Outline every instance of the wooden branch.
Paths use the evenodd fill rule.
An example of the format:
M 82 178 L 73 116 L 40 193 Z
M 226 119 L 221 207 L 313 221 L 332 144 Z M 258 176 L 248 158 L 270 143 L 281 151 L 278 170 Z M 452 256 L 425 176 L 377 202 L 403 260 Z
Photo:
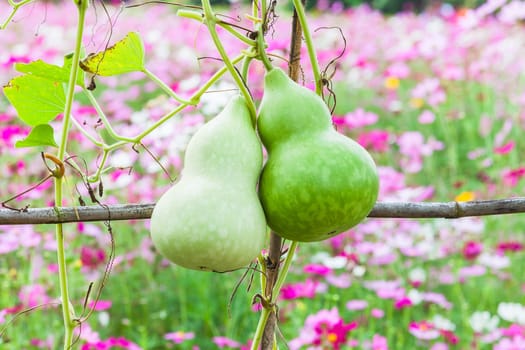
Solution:
M 508 199 L 462 202 L 377 202 L 368 217 L 375 218 L 410 218 L 414 219 L 425 218 L 447 218 L 451 219 L 465 217 L 525 213 L 525 196 Z M 125 204 L 123 205 L 93 206 L 54 208 L 30 208 L 23 212 L 2 208 L 0 212 L 0 225 L 45 224 L 67 223 L 74 222 L 137 220 L 150 219 L 154 204 Z

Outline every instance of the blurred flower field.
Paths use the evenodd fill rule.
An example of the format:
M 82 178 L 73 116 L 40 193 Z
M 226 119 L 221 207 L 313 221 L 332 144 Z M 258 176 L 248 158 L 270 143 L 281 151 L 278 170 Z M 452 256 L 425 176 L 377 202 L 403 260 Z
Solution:
M 444 4 L 420 15 L 402 13 L 387 17 L 366 7 L 346 10 L 320 2 L 319 8 L 309 14 L 320 62 L 336 98 L 327 93 L 325 98 L 334 109 L 333 122 L 339 132 L 349 135 L 369 150 L 378 166 L 380 177 L 380 201 L 465 201 L 523 196 L 525 187 L 525 25 L 525 4 L 521 1 L 492 1 L 475 10 L 455 9 Z M 348 232 L 321 243 L 301 244 L 279 302 L 280 329 L 277 336 L 282 349 L 487 349 L 508 350 L 525 349 L 525 222 L 522 215 L 448 220 L 369 219 Z M 98 303 L 86 302 L 86 308 L 94 306 L 94 313 L 77 331 L 76 349 L 248 349 L 258 318 L 258 305 L 251 302 L 259 284 L 257 273 L 242 280 L 243 271 L 225 274 L 200 273 L 170 265 L 155 252 L 148 234 L 148 221 L 111 222 L 116 257 Z M 0 226 L 0 349 L 56 349 L 61 342 L 62 330 L 53 226 Z M 175 16 L 175 9 L 162 4 L 131 8 L 108 7 L 113 27 L 100 6 L 90 8 L 84 40 L 87 53 L 104 49 L 110 30 L 112 43 L 131 31 L 139 32 L 146 45 L 146 66 L 183 97 L 191 94 L 221 66 L 204 26 Z M 180 173 L 185 146 L 193 133 L 223 107 L 235 85 L 224 77 L 197 107 L 184 111 L 143 140 L 145 148 L 124 148 L 109 156 L 113 171 L 104 175 L 103 203 L 154 203 Z M 16 73 L 13 64 L 40 59 L 60 65 L 64 55 L 72 51 L 75 19 L 73 6 L 38 3 L 23 8 L 6 30 L 0 32 L 0 84 L 5 85 Z M 98 78 L 95 94 L 119 134 L 133 135 L 174 108 L 176 103 L 140 74 L 134 73 L 116 78 Z M 112 241 L 105 223 L 65 224 L 70 287 L 76 311 L 80 314 L 91 281 L 96 291 L 104 275 Z M 29 133 L 3 95 L 0 99 L 0 200 L 4 200 L 40 181 L 47 173 L 37 149 L 14 148 L 14 144 Z M 267 40 L 274 63 L 285 66 L 289 42 L 290 14 L 282 7 Z M 100 154 L 82 134 L 73 127 L 70 154 L 91 173 L 100 160 Z M 89 130 L 104 133 L 95 109 L 80 92 L 72 115 Z M 52 183 L 48 181 L 18 198 L 12 205 L 38 207 L 53 205 Z M 66 169 L 68 205 L 78 205 L 79 195 L 89 204 L 89 194 L 75 170 Z M 262 96 L 263 65 L 252 65 L 249 77 L 256 99 Z M 313 87 L 309 63 L 303 51 L 303 84 Z M 233 55 L 243 48 L 233 37 L 224 35 L 224 44 Z M 245 8 L 235 6 L 222 12 L 233 18 L 244 18 Z M 7 3 L 0 4 L 0 14 L 9 13 Z

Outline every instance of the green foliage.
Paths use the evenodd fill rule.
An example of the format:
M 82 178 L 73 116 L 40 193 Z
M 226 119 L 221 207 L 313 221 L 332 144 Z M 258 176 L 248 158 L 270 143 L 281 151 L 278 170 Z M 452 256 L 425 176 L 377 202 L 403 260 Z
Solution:
M 53 129 L 50 125 L 46 124 L 41 124 L 34 127 L 31 131 L 29 135 L 24 139 L 16 142 L 15 147 L 19 148 L 26 147 L 43 146 L 47 145 L 59 148 L 54 138 L 54 133 Z
M 102 76 L 112 76 L 131 72 L 144 70 L 144 58 L 145 60 L 144 46 L 140 37 L 137 33 L 130 32 L 126 37 L 105 50 L 94 54 L 89 54 L 85 59 L 80 62 L 80 67 L 86 72 Z
M 30 126 L 35 126 L 41 124 L 45 124 L 55 119 L 63 111 L 65 104 L 65 95 L 63 85 L 59 82 L 31 75 L 22 75 L 11 80 L 4 88 L 4 92 L 9 101 L 17 111 L 20 119 Z

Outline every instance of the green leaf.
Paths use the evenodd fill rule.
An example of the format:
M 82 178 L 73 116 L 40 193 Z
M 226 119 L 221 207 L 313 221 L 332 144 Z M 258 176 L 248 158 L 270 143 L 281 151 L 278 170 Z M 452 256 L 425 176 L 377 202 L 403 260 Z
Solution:
M 26 123 L 31 126 L 35 126 L 41 124 L 46 124 L 57 117 L 57 115 L 63 112 L 65 104 L 65 95 L 63 87 L 61 83 L 32 75 L 22 75 L 11 80 L 3 89 L 7 98 L 17 111 L 20 118 Z
M 131 72 L 144 70 L 144 46 L 138 34 L 134 32 L 130 32 L 125 38 L 105 50 L 95 54 L 91 54 L 85 59 L 80 62 L 80 66 L 84 71 L 102 76 L 111 76 Z
M 46 62 L 42 60 L 39 60 L 28 63 L 16 63 L 15 68 L 18 72 L 25 73 L 43 78 L 54 81 L 58 81 L 67 83 L 69 78 L 68 73 L 63 68 Z
M 26 138 L 15 143 L 15 147 L 19 148 L 26 147 L 45 146 L 49 146 L 58 147 L 54 138 L 54 130 L 50 125 L 46 124 L 41 124 L 34 127 Z
M 19 63 L 15 64 L 15 69 L 20 72 L 59 82 L 68 83 L 72 62 L 72 54 L 69 54 L 64 57 L 64 63 L 62 67 L 48 63 L 42 60 L 39 60 L 28 63 Z M 78 70 L 76 85 L 84 86 L 84 71 Z

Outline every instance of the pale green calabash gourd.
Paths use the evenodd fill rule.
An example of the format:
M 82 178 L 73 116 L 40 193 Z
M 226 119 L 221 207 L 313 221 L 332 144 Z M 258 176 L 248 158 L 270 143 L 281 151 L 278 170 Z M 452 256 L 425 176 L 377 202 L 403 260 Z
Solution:
M 256 185 L 262 166 L 262 151 L 260 142 L 255 132 L 245 100 L 238 95 L 232 99 L 222 112 L 197 131 L 190 141 L 187 147 L 181 179 L 161 197 L 154 208 L 151 220 L 151 236 L 155 246 L 163 256 L 178 265 L 192 269 L 222 272 L 238 269 L 248 265 L 261 252 L 265 240 L 267 227 L 263 210 L 257 196 Z
M 265 75 L 264 95 L 259 109 L 258 128 L 259 135 L 269 154 L 268 160 L 263 169 L 259 184 L 259 196 L 265 212 L 268 224 L 279 235 L 290 240 L 306 242 L 324 240 L 351 228 L 363 220 L 371 210 L 377 199 L 379 182 L 376 167 L 370 155 L 358 144 L 349 138 L 339 133 L 333 128 L 330 113 L 323 100 L 312 91 L 294 82 L 281 69 L 275 68 Z

